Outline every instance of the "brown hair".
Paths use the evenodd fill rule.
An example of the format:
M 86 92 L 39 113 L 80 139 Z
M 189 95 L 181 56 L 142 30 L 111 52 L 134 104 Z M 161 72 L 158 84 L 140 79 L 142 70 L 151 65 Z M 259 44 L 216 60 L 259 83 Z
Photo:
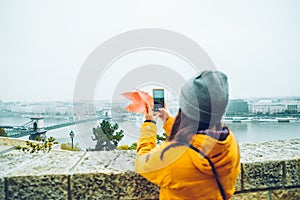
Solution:
M 189 118 L 179 109 L 178 113 L 175 119 L 168 141 L 171 142 L 175 142 L 168 145 L 168 146 L 164 148 L 160 157 L 162 159 L 163 159 L 164 153 L 168 150 L 172 148 L 177 146 L 181 146 L 185 144 L 190 144 L 192 141 L 194 135 L 201 130 L 205 130 L 215 126 L 217 130 L 221 130 L 221 124 L 220 122 L 216 124 L 212 125 L 204 123 L 200 121 L 199 122 Z

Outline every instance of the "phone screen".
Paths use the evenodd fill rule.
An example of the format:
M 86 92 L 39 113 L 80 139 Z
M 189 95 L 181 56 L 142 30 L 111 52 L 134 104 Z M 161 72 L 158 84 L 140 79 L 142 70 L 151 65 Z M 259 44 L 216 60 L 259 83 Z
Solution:
M 153 93 L 154 105 L 154 111 L 158 111 L 160 107 L 161 108 L 164 108 L 164 89 L 153 89 Z

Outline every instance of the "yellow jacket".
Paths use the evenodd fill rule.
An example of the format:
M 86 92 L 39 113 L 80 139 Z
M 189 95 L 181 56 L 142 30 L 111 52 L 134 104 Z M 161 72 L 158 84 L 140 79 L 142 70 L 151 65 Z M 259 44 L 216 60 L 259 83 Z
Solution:
M 208 161 L 195 151 L 185 146 L 178 146 L 170 149 L 165 152 L 163 159 L 160 159 L 162 150 L 171 142 L 165 142 L 156 148 L 156 138 L 157 130 L 156 125 L 150 122 L 144 122 L 141 127 L 137 148 L 136 168 L 136 172 L 140 174 L 147 179 L 160 187 L 160 199 L 168 199 L 172 200 L 179 199 L 223 199 L 218 187 L 213 173 Z M 235 185 L 240 169 L 240 158 L 238 145 L 233 135 L 230 131 L 225 141 L 220 141 L 208 136 L 200 134 L 195 134 L 192 145 L 203 152 L 211 159 L 214 164 L 227 197 L 227 200 L 231 198 L 235 190 Z M 169 135 L 175 119 L 170 117 L 164 125 L 165 132 Z

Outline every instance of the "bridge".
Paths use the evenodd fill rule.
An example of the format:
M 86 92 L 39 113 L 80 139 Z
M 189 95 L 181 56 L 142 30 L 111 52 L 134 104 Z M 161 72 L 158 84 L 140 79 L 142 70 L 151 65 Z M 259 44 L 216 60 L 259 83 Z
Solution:
M 98 118 L 92 118 L 82 120 L 66 122 L 54 125 L 45 127 L 44 126 L 43 118 L 39 117 L 32 117 L 30 121 L 21 126 L 6 126 L 8 125 L 1 126 L 0 124 L 0 128 L 1 128 L 5 129 L 9 137 L 15 138 L 22 137 L 30 135 L 30 139 L 34 139 L 37 136 L 41 137 L 45 137 L 45 133 L 48 131 L 56 129 L 73 125 L 78 124 L 84 123 L 96 120 L 98 120 Z M 103 118 L 99 118 L 100 119 L 109 120 L 110 118 L 105 117 Z

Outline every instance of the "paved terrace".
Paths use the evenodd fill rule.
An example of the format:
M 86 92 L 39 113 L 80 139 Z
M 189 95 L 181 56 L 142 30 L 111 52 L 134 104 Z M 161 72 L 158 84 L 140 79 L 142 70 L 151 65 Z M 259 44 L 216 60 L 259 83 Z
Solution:
M 158 199 L 159 193 L 159 188 L 135 173 L 134 168 L 135 152 L 133 151 L 88 152 L 76 152 L 57 150 L 53 150 L 49 153 L 45 153 L 25 154 L 12 148 L 16 145 L 26 145 L 24 140 L 0 137 L 0 199 Z M 285 199 L 293 200 L 300 199 L 300 139 L 259 143 L 240 145 L 241 151 L 242 170 L 236 186 L 236 193 L 233 199 L 267 199 L 265 200 Z

